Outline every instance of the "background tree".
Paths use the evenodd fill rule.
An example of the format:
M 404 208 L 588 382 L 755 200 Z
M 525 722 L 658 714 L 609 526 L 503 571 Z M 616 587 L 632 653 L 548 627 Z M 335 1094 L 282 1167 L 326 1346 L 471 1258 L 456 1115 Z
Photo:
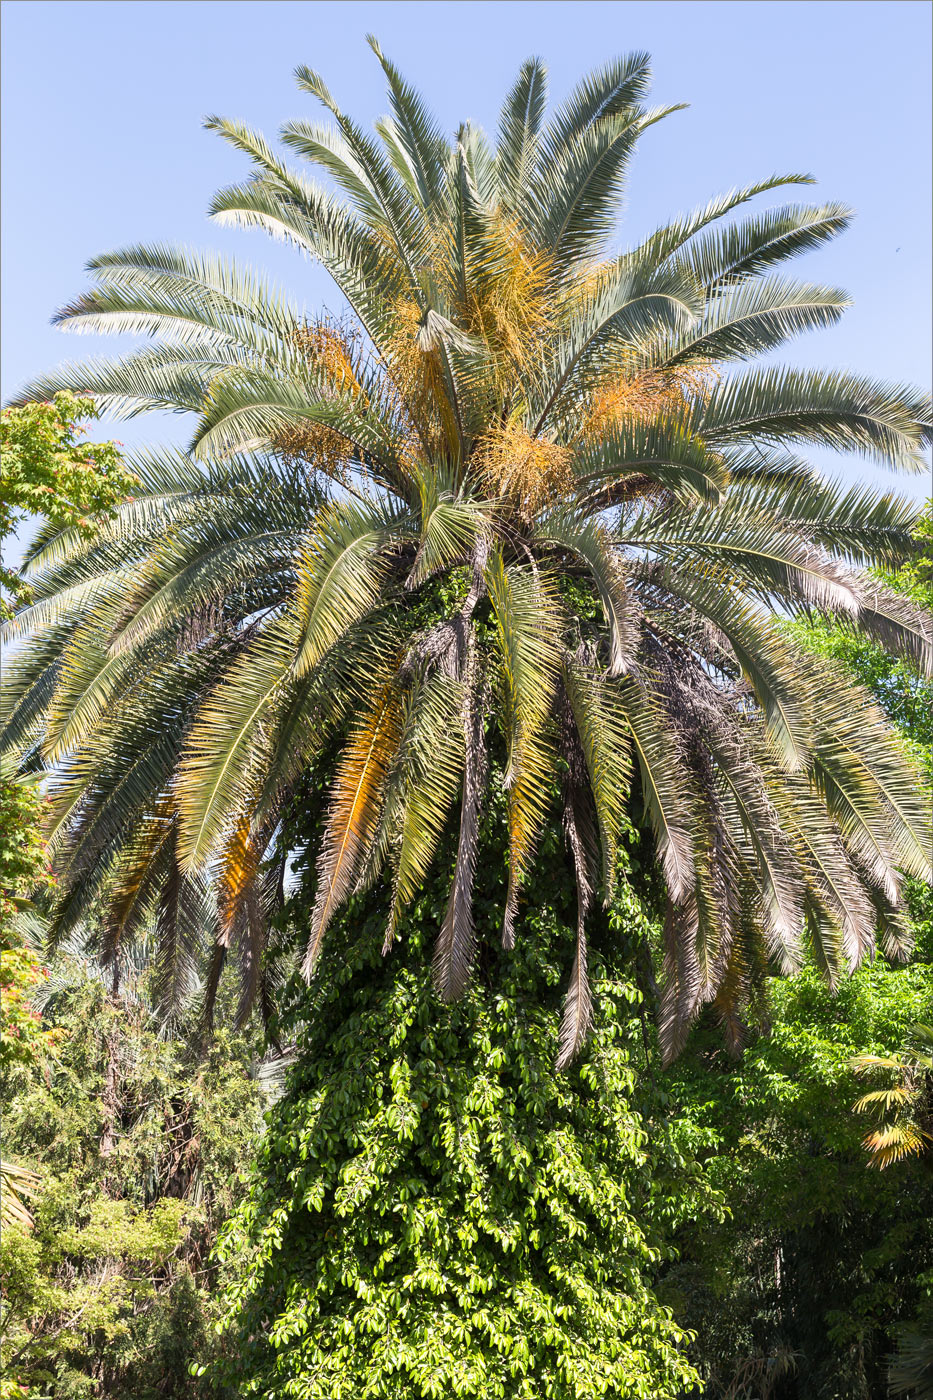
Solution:
M 851 1063 L 856 1051 L 900 1045 L 930 1005 L 933 973 L 929 955 L 897 969 L 876 958 L 830 995 L 814 969 L 771 984 L 771 1034 L 754 1039 L 738 1062 L 723 1054 L 713 1024 L 701 1025 L 683 1056 L 661 1081 L 670 1098 L 670 1115 L 693 1122 L 703 1137 L 702 1168 L 709 1185 L 727 1202 L 724 1219 L 702 1210 L 669 1241 L 677 1254 L 656 1286 L 659 1297 L 697 1338 L 689 1352 L 704 1381 L 707 1400 L 768 1395 L 771 1400 L 850 1400 L 887 1395 L 890 1358 L 902 1331 L 923 1332 L 933 1280 L 933 1172 L 916 1158 L 882 1172 L 872 1169 L 863 1144 L 864 1122 L 850 1107 L 863 1087 Z
M 44 518 L 51 531 L 69 529 L 88 539 L 93 533 L 95 519 L 108 514 L 137 485 L 137 479 L 125 466 L 115 443 L 82 443 L 83 421 L 97 419 L 98 411 L 93 399 L 62 390 L 50 400 L 0 410 L 0 549 L 6 546 L 17 525 L 31 514 Z M 39 961 L 16 933 L 17 916 L 29 907 L 29 896 L 53 885 L 43 828 L 44 800 L 38 773 L 15 776 L 6 762 L 0 770 L 0 984 L 6 1040 L 0 1055 L 0 1065 L 30 1057 L 45 1041 L 28 997 L 41 980 Z M 18 571 L 0 565 L 0 586 L 20 605 L 32 600 L 31 590 Z M 11 605 L 0 598 L 0 615 L 11 616 Z
M 209 1256 L 219 1227 L 239 1199 L 261 1125 L 260 1088 L 251 1071 L 260 1052 L 254 1032 L 241 1038 L 219 1030 L 204 1056 L 196 1013 L 169 1038 L 146 997 L 146 976 L 125 968 L 120 998 L 112 996 L 109 977 L 79 949 L 57 956 L 38 992 L 43 1024 L 57 1039 L 55 1051 L 8 1067 L 4 1085 L 4 1150 L 35 1167 L 29 1219 L 6 1222 L 0 1240 L 0 1343 L 6 1400 L 26 1395 L 81 1400 L 102 1396 L 140 1400 L 207 1395 L 203 1384 L 188 1368 L 204 1364 L 214 1349 L 217 1271 Z
M 59 390 L 50 401 L 32 402 L 0 410 L 0 459 L 2 463 L 2 485 L 0 489 L 0 547 L 6 543 L 18 524 L 31 515 L 42 517 L 58 530 L 73 529 L 90 533 L 94 516 L 109 511 L 129 494 L 138 481 L 125 467 L 116 442 L 84 443 L 79 440 L 85 432 L 83 421 L 98 418 L 97 407 L 91 397 Z M 28 586 L 17 570 L 0 564 L 0 586 L 18 603 L 31 598 Z M 3 616 L 10 616 L 10 604 L 2 602 Z

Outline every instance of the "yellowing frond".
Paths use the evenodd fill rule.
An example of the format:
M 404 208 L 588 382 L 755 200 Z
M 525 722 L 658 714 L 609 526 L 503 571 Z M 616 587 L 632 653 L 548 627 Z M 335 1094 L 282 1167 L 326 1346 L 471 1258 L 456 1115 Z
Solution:
M 377 833 L 389 768 L 398 751 L 403 719 L 401 696 L 391 680 L 378 689 L 373 707 L 360 718 L 351 735 L 340 759 L 332 785 L 328 819 L 318 861 L 318 887 L 312 913 L 310 934 L 303 970 L 307 977 L 314 971 L 324 933 L 335 911 L 351 892 L 361 863 Z
M 226 945 L 231 935 L 234 921 L 239 911 L 252 892 L 263 854 L 265 843 L 261 836 L 253 832 L 249 813 L 244 812 L 231 833 L 221 853 L 218 876 L 218 908 L 220 916 L 220 941 Z
M 869 1164 L 882 1170 L 910 1156 L 919 1155 L 923 1149 L 925 1141 L 931 1141 L 930 1136 L 911 1123 L 894 1123 L 871 1132 L 864 1137 L 863 1144 L 871 1155 Z

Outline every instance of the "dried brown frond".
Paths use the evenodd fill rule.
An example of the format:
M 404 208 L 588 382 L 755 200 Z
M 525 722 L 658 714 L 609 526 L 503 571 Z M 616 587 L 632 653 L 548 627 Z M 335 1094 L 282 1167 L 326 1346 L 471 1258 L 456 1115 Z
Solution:
M 492 428 L 480 440 L 471 460 L 471 472 L 488 496 L 505 500 L 523 520 L 529 521 L 546 506 L 555 503 L 573 488 L 572 450 L 543 438 L 532 437 L 520 424 L 503 424 Z

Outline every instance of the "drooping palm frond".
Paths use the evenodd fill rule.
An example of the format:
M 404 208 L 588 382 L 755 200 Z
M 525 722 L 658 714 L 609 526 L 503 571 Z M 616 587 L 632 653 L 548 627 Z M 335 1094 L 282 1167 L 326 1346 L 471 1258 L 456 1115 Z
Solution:
M 472 907 L 472 894 L 478 849 L 480 811 L 487 771 L 482 692 L 478 690 L 473 658 L 471 654 L 467 660 L 462 716 L 464 751 L 464 763 L 459 835 L 455 871 L 447 908 L 439 931 L 434 954 L 434 977 L 436 986 L 445 999 L 454 999 L 463 992 L 469 979 L 475 944 L 475 934 Z
M 212 941 L 202 992 L 207 1012 L 228 954 L 241 964 L 241 1016 L 265 997 L 263 960 L 274 873 L 288 857 L 281 814 L 315 758 L 335 747 L 304 970 L 315 975 L 336 910 L 387 871 L 392 885 L 386 952 L 439 849 L 457 846 L 452 890 L 434 950 L 435 985 L 445 998 L 462 993 L 477 948 L 471 896 L 489 784 L 504 786 L 509 848 L 503 938 L 514 939 L 542 825 L 559 809 L 578 891 L 574 960 L 558 1052 L 562 1066 L 580 1052 L 590 1025 L 588 910 L 612 898 L 626 822 L 636 822 L 654 847 L 667 895 L 661 1045 L 674 1054 L 701 1006 L 713 1003 L 733 1046 L 765 972 L 798 966 L 806 941 L 832 984 L 881 941 L 898 949 L 902 873 L 929 875 L 929 818 L 918 774 L 866 694 L 832 667 L 802 654 L 774 615 L 831 617 L 924 668 L 932 666 L 933 625 L 925 612 L 866 572 L 911 558 L 916 509 L 896 495 L 824 481 L 802 455 L 812 443 L 915 471 L 931 433 L 930 407 L 916 391 L 843 373 L 755 367 L 755 358 L 842 315 L 845 293 L 786 279 L 782 264 L 836 236 L 851 218 L 843 205 L 787 205 L 746 216 L 744 205 L 812 178 L 776 174 L 669 222 L 635 248 L 611 254 L 620 195 L 637 142 L 669 110 L 649 110 L 647 56 L 620 57 L 585 79 L 549 119 L 543 63 L 529 59 L 505 99 L 495 146 L 469 122 L 448 139 L 419 95 L 371 38 L 391 109 L 370 134 L 344 112 L 318 73 L 300 67 L 298 85 L 324 108 L 324 119 L 283 127 L 284 156 L 244 123 L 216 117 L 206 123 L 250 162 L 249 179 L 214 196 L 218 224 L 261 229 L 321 262 L 349 309 L 344 319 L 317 317 L 226 258 L 161 246 L 131 247 L 91 262 L 92 288 L 56 316 L 64 330 L 145 334 L 152 342 L 112 361 L 67 366 L 26 386 L 22 398 L 77 388 L 119 416 L 166 408 L 192 416 L 191 453 L 136 454 L 140 491 L 91 534 L 42 529 L 27 558 L 36 600 L 11 621 L 3 751 L 49 771 L 49 836 L 61 882 L 52 935 L 61 939 L 96 910 L 110 959 L 144 927 L 154 932 L 162 1000 L 176 1004 Z
M 4 1227 L 19 1226 L 28 1230 L 33 1227 L 34 1221 L 27 1202 L 37 1194 L 42 1179 L 37 1172 L 4 1159 L 0 1164 L 0 1222 Z

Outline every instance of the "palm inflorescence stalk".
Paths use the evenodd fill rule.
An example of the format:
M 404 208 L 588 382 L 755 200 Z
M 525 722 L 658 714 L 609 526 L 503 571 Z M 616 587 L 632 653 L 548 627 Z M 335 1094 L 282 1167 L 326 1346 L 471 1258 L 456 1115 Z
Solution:
M 929 668 L 931 620 L 867 571 L 909 557 L 916 509 L 902 497 L 823 480 L 799 454 L 809 443 L 854 452 L 898 470 L 918 470 L 931 413 L 917 391 L 838 373 L 748 365 L 796 334 L 836 322 L 848 302 L 841 290 L 779 277 L 777 265 L 836 236 L 850 221 L 844 206 L 787 204 L 748 216 L 740 207 L 809 176 L 773 176 L 669 223 L 634 248 L 613 250 L 618 202 L 638 137 L 671 110 L 647 109 L 648 57 L 635 53 L 591 74 L 548 119 L 544 66 L 527 61 L 505 100 L 495 143 L 469 123 L 447 140 L 419 96 L 371 41 L 387 78 L 390 112 L 370 135 L 344 114 L 317 73 L 298 68 L 298 85 L 326 108 L 328 124 L 288 123 L 282 143 L 326 175 L 326 187 L 285 163 L 260 135 L 234 120 L 207 121 L 253 165 L 247 182 L 217 193 L 210 209 L 220 224 L 260 228 L 318 260 L 349 306 L 342 319 L 311 316 L 226 259 L 165 246 L 133 247 L 92 261 L 93 288 L 56 316 L 67 330 L 145 334 L 150 343 L 115 360 L 69 365 L 25 387 L 24 400 L 76 388 L 118 416 L 170 408 L 197 420 L 190 453 L 137 453 L 141 490 L 89 539 L 70 531 L 40 533 L 27 564 L 36 601 L 13 620 L 6 747 L 49 770 L 50 838 L 63 890 L 54 914 L 59 937 L 101 909 L 105 957 L 154 924 L 166 1005 L 184 993 L 205 927 L 214 931 L 208 994 L 228 949 L 241 955 L 244 1013 L 262 993 L 265 914 L 282 852 L 280 813 L 316 754 L 336 743 L 304 969 L 314 973 L 334 911 L 384 871 L 392 887 L 387 945 L 448 830 L 459 831 L 450 900 L 436 939 L 435 984 L 446 998 L 464 989 L 475 950 L 471 895 L 481 817 L 491 782 L 505 789 L 509 856 L 502 937 L 509 946 L 542 826 L 559 800 L 579 893 L 577 944 L 559 1049 L 561 1064 L 578 1053 L 591 1021 L 585 924 L 593 898 L 611 899 L 626 811 L 650 831 L 668 897 L 661 1032 L 666 1055 L 675 1054 L 700 1007 L 714 1000 L 732 1034 L 761 969 L 793 969 L 807 943 L 831 980 L 874 949 L 902 949 L 901 873 L 929 874 L 925 805 L 917 772 L 865 690 L 795 645 L 781 619 L 823 613 Z M 424 600 L 443 595 L 450 605 L 433 617 Z

